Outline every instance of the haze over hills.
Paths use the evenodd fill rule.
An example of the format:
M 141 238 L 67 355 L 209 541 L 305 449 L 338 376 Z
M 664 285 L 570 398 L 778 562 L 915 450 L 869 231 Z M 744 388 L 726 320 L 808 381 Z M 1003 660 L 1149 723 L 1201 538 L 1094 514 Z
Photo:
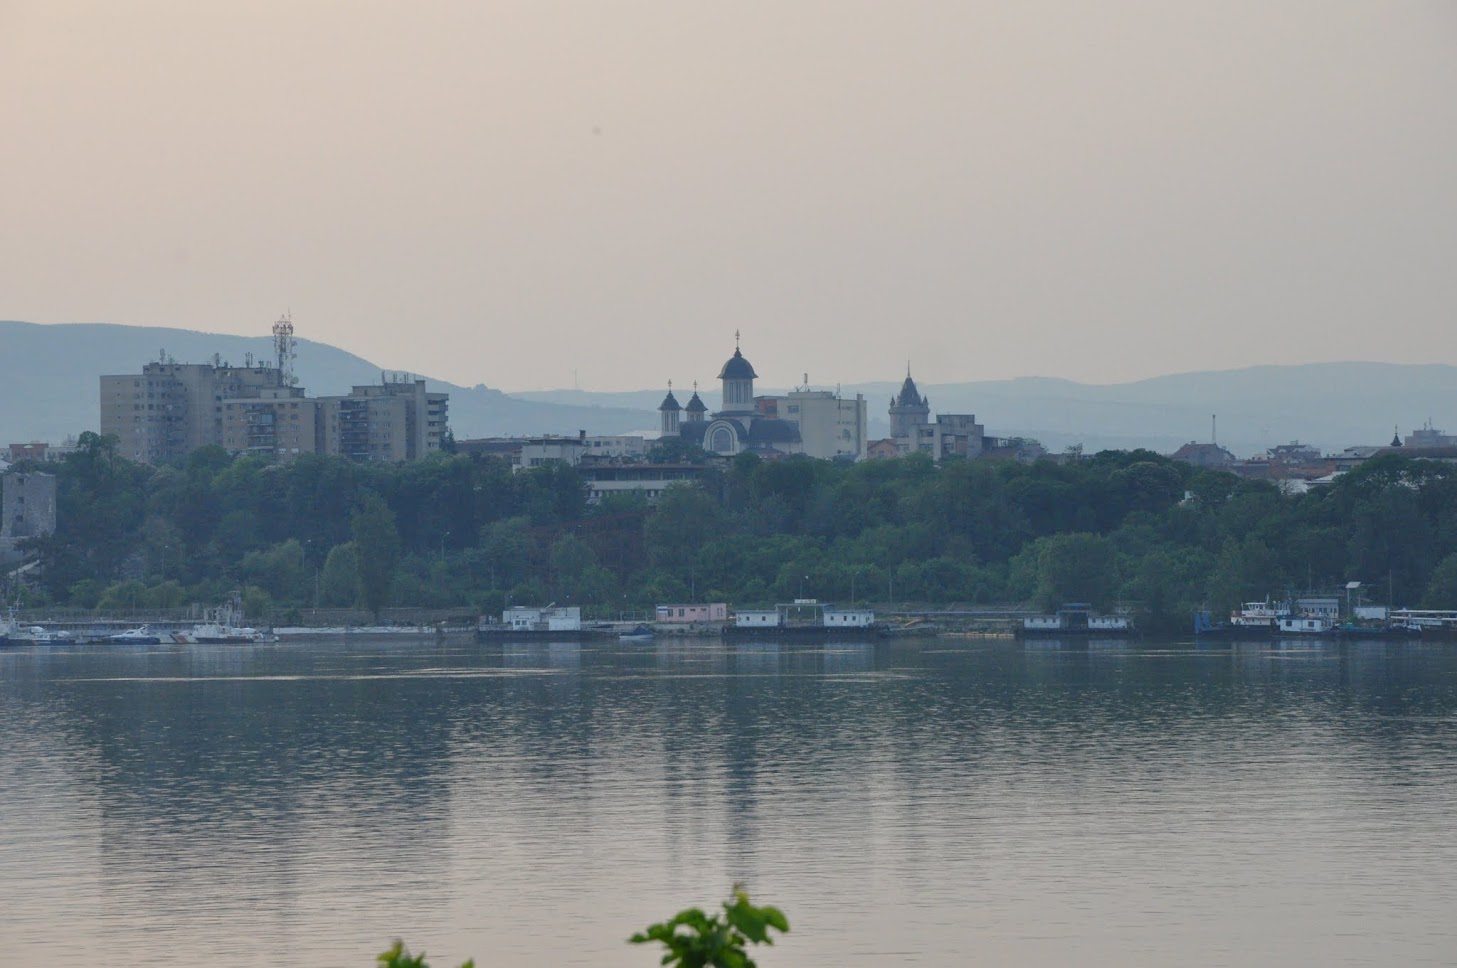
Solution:
M 155 361 L 163 351 L 178 362 L 209 363 L 216 354 L 235 365 L 243 365 L 247 353 L 262 362 L 273 359 L 273 344 L 269 336 L 243 337 L 160 327 L 138 327 L 109 324 L 39 324 L 0 321 L 0 347 L 4 348 L 7 373 L 0 390 L 0 443 L 34 440 L 58 441 L 84 430 L 98 429 L 100 375 L 139 372 L 146 362 Z M 450 393 L 450 424 L 458 438 L 499 434 L 576 433 L 580 428 L 596 434 L 656 425 L 656 414 L 618 408 L 521 400 L 482 385 L 462 387 L 422 375 L 431 389 Z M 295 371 L 310 395 L 344 394 L 354 385 L 378 383 L 385 368 L 336 347 L 299 338 Z
M 1210 439 L 1212 415 L 1218 414 L 1218 441 L 1242 457 L 1297 438 L 1331 452 L 1351 445 L 1388 443 L 1396 425 L 1405 433 L 1429 419 L 1437 426 L 1457 432 L 1457 367 L 1441 364 L 1331 363 L 1175 374 L 1126 384 L 1094 385 L 1041 377 L 920 386 L 935 412 L 975 413 L 991 436 L 1033 436 L 1054 452 L 1079 442 L 1088 450 L 1145 447 L 1167 454 L 1188 441 Z M 0 346 L 5 347 L 6 378 L 0 385 L 0 442 L 62 439 L 98 424 L 98 376 L 136 371 L 164 351 L 179 362 L 210 362 L 215 354 L 239 366 L 249 352 L 258 360 L 272 359 L 272 341 L 266 336 L 242 337 L 158 327 L 0 322 Z M 426 377 L 429 387 L 450 393 L 450 422 L 457 438 L 509 434 L 633 433 L 654 429 L 664 388 L 622 392 L 555 390 L 507 394 L 484 386 L 464 387 Z M 385 368 L 330 345 L 300 339 L 296 369 L 301 384 L 313 395 L 346 393 L 352 385 L 378 382 Z M 841 393 L 867 395 L 872 439 L 887 434 L 886 406 L 901 380 L 840 386 Z M 710 410 L 719 406 L 716 392 L 700 391 Z M 676 388 L 685 402 L 691 388 Z
M 1087 450 L 1145 447 L 1165 454 L 1192 440 L 1207 441 L 1216 431 L 1219 442 L 1239 456 L 1251 456 L 1296 438 L 1334 452 L 1353 445 L 1387 444 L 1398 426 L 1403 435 L 1427 421 L 1457 432 L 1457 367 L 1444 364 L 1403 364 L 1353 362 L 1273 366 L 1176 374 L 1123 384 L 1099 385 L 1042 377 L 949 384 L 918 384 L 919 390 L 930 399 L 932 412 L 975 413 L 989 435 L 1034 437 L 1054 452 L 1080 442 Z M 516 393 L 520 400 L 654 409 L 663 397 L 664 389 L 616 393 L 564 390 Z M 888 434 L 887 406 L 902 380 L 840 385 L 840 393 L 866 395 L 871 438 Z M 699 391 L 710 408 L 718 406 L 718 394 Z

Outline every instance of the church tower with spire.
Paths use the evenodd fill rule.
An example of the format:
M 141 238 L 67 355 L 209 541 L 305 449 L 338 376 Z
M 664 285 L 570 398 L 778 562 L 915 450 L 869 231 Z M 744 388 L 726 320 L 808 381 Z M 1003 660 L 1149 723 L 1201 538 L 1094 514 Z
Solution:
M 721 370 L 719 377 L 722 383 L 722 397 L 721 404 L 723 413 L 750 414 L 754 412 L 754 395 L 753 382 L 757 375 L 749 361 L 742 355 L 739 346 L 739 333 L 735 331 L 736 346 L 733 356 L 726 361 Z
M 683 422 L 702 423 L 708 410 L 697 392 L 697 381 L 694 381 L 694 393 L 685 407 Z
M 908 362 L 906 376 L 899 394 L 891 399 L 889 414 L 891 429 L 891 437 L 898 440 L 911 438 L 917 425 L 928 423 L 930 414 L 929 399 L 921 396 L 911 375 Z
M 679 426 L 682 409 L 672 391 L 672 384 L 669 380 L 667 395 L 659 407 L 660 417 L 660 435 L 663 437 L 678 436 L 680 432 Z

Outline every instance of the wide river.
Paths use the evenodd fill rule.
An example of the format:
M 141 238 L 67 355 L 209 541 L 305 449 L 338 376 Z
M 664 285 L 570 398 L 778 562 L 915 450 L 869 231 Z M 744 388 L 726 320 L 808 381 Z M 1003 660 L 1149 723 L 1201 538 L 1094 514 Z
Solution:
M 716 642 L 478 645 L 467 641 L 334 639 L 267 646 L 29 648 L 0 650 L 0 950 L 13 966 L 370 966 L 396 936 L 444 968 L 473 956 L 486 966 L 656 966 L 659 952 L 625 945 L 628 934 L 689 904 L 716 905 L 736 882 L 787 912 L 793 931 L 759 956 L 761 966 L 986 966 L 1457 965 L 1457 645 L 1401 643 L 1035 643 L 934 639 L 820 646 Z

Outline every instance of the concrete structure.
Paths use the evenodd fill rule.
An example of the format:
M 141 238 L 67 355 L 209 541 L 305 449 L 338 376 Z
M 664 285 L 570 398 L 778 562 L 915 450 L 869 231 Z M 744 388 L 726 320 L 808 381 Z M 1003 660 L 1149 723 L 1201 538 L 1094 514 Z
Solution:
M 230 452 L 277 459 L 318 452 L 318 401 L 306 398 L 302 390 L 293 387 L 265 389 L 257 399 L 229 400 L 222 402 L 221 445 Z
M 590 437 L 581 431 L 577 437 L 550 435 L 538 437 L 516 438 L 518 445 L 512 458 L 517 469 L 536 467 L 551 463 L 564 463 L 570 466 L 577 466 L 586 463 L 638 460 L 645 456 L 649 448 L 647 438 L 627 435 Z
M 823 619 L 825 627 L 840 628 L 862 628 L 872 626 L 875 621 L 875 614 L 873 610 L 866 608 L 826 608 L 823 614 Z
M 319 452 L 364 461 L 393 462 L 420 458 L 439 451 L 448 426 L 448 394 L 427 392 L 425 381 L 400 374 L 384 375 L 381 384 L 354 387 L 348 396 L 318 398 L 320 433 Z
M 77 450 L 77 438 L 69 435 L 60 445 L 53 445 L 47 442 L 34 441 L 22 443 L 10 443 L 8 450 L 8 462 L 13 463 L 22 461 L 43 462 L 58 461 Z
M 1283 464 L 1304 464 L 1315 461 L 1319 461 L 1322 457 L 1320 449 L 1312 445 L 1302 444 L 1297 439 L 1287 444 L 1277 445 L 1268 449 L 1267 454 L 1268 460 Z
M 975 458 L 981 455 L 984 445 L 984 427 L 975 421 L 974 415 L 949 414 L 939 414 L 934 422 L 915 425 L 912 429 L 912 436 L 905 441 L 909 452 L 928 453 L 937 461 L 949 457 Z
M 668 487 L 675 486 L 696 485 L 708 469 L 705 465 L 691 464 L 598 463 L 583 463 L 578 465 L 578 472 L 587 486 L 589 503 L 596 504 L 609 495 L 620 493 L 640 493 L 650 502 L 655 502 Z
M 522 438 L 514 463 L 517 470 L 533 468 L 555 463 L 576 466 L 581 460 L 587 448 L 584 436 L 571 437 L 548 435 L 540 437 Z
M 778 627 L 781 623 L 780 611 L 776 609 L 744 609 L 735 611 L 734 624 L 739 627 L 751 627 L 755 628 L 768 627 Z
M 258 399 L 264 391 L 283 388 L 279 369 L 263 365 L 235 367 L 216 361 L 211 364 L 179 364 L 169 358 L 145 364 L 140 374 L 100 376 L 100 430 L 103 435 L 117 436 L 120 454 L 132 460 L 151 463 L 182 459 L 198 447 L 222 442 L 223 404 L 226 400 Z
M 626 435 L 611 435 L 607 436 L 586 436 L 582 455 L 584 459 L 634 460 L 645 457 L 650 448 L 649 441 L 642 436 Z
M 3 502 L 0 506 L 0 560 L 7 564 L 17 561 L 21 556 L 17 543 L 25 539 L 38 537 L 55 532 L 57 517 L 56 505 L 57 479 L 52 474 L 11 472 L 0 477 L 0 488 L 3 492 Z
M 1429 420 L 1420 429 L 1410 432 L 1403 441 L 1403 445 L 1408 448 L 1440 448 L 1457 447 L 1457 435 L 1450 435 L 1441 430 L 1435 429 Z
M 669 624 L 688 624 L 698 622 L 724 623 L 728 616 L 728 607 L 726 603 L 707 603 L 701 604 L 656 605 L 655 620 L 660 623 Z
M 842 398 L 836 391 L 797 389 L 784 396 L 756 398 L 761 414 L 794 424 L 798 428 L 801 454 L 822 459 L 863 459 L 867 453 L 868 409 L 864 397 L 858 393 L 853 399 Z
M 1191 441 L 1169 455 L 1171 459 L 1187 463 L 1200 468 L 1228 468 L 1236 463 L 1236 459 L 1232 453 L 1215 443 L 1199 443 Z
M 119 439 L 119 454 L 132 460 L 151 463 L 181 460 L 201 446 L 220 445 L 232 452 L 284 459 L 304 453 L 336 454 L 360 460 L 397 461 L 419 458 L 438 450 L 447 430 L 448 394 L 427 392 L 424 380 L 412 380 L 399 375 L 385 376 L 379 385 L 354 387 L 349 395 L 312 399 L 296 386 L 281 354 L 279 365 L 228 366 L 216 358 L 210 364 L 179 364 L 169 358 L 145 364 L 140 374 L 100 376 L 100 430 Z
M 930 418 L 929 398 L 919 393 L 908 367 L 906 377 L 899 393 L 892 398 L 889 410 L 891 435 L 897 454 L 926 453 L 938 461 L 948 457 L 976 458 L 982 454 L 985 444 L 984 427 L 970 414 L 939 414 L 933 422 Z
M 502 611 L 502 624 L 508 626 L 514 631 L 553 631 L 558 632 L 577 631 L 581 629 L 580 607 L 576 606 L 550 606 L 543 608 L 537 608 L 516 606 Z

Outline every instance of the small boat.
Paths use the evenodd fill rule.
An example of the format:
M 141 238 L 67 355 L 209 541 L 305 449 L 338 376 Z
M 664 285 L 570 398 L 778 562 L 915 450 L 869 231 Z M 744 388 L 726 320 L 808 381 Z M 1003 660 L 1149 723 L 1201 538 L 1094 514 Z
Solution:
M 633 628 L 619 634 L 619 641 L 649 641 L 653 639 L 655 635 L 655 630 L 650 626 L 643 624 L 639 624 Z
M 9 641 L 13 644 L 55 644 L 69 641 L 63 636 L 39 626 L 21 626 L 12 629 L 8 634 Z
M 148 645 L 156 645 L 161 644 L 162 640 L 159 634 L 151 630 L 146 624 L 137 628 L 107 636 L 106 641 L 115 644 Z
M 243 618 L 241 595 L 235 593 L 226 604 L 204 615 L 209 620 L 191 628 L 172 632 L 171 639 L 179 644 L 253 644 L 277 642 L 277 636 L 270 632 L 234 624 Z

